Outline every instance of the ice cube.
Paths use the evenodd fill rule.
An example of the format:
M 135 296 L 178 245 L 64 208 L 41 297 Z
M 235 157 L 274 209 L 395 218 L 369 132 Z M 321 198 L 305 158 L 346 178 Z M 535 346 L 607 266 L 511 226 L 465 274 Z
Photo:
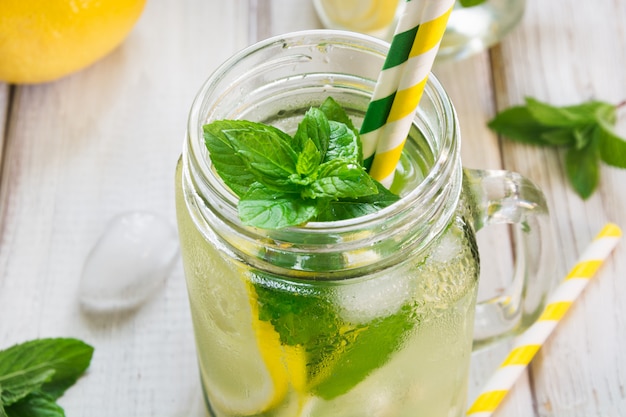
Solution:
M 411 277 L 389 273 L 380 273 L 376 277 L 365 280 L 348 282 L 348 285 L 337 287 L 335 302 L 341 307 L 341 316 L 346 320 L 355 323 L 366 323 L 376 318 L 388 316 L 397 312 L 410 300 L 415 288 Z
M 137 307 L 162 287 L 178 258 L 179 248 L 176 231 L 165 218 L 150 212 L 137 211 L 124 213 L 115 217 L 110 221 L 105 230 L 88 255 L 84 265 L 79 292 L 79 298 L 82 306 L 88 311 L 102 312 L 131 309 Z

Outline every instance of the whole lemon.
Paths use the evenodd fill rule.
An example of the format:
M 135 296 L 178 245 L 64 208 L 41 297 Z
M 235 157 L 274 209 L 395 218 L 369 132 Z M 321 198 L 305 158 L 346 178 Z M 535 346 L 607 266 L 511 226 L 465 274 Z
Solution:
M 147 0 L 0 0 L 0 81 L 19 84 L 36 83 L 54 80 L 88 66 L 111 51 L 124 40 L 141 14 Z

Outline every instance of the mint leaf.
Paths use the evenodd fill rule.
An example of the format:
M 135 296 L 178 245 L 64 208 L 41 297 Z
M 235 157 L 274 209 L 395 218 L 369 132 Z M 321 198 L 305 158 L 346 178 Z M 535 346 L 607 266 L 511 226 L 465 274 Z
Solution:
M 593 137 L 593 132 L 596 125 L 590 124 L 588 125 L 584 125 L 579 127 L 575 127 L 572 129 L 574 140 L 573 146 L 577 149 L 582 149 L 586 147 L 592 141 Z
M 590 101 L 576 105 L 560 107 L 541 102 L 532 98 L 526 98 L 526 106 L 515 106 L 505 110 L 495 116 L 488 124 L 491 129 L 509 139 L 530 144 L 548 146 L 556 146 L 568 148 L 565 160 L 567 177 L 576 192 L 585 200 L 593 193 L 599 181 L 599 168 L 600 160 L 612 166 L 626 168 L 626 142 L 616 134 L 613 128 L 616 122 L 616 106 L 600 101 Z
M 389 359 L 391 355 L 401 347 L 405 337 L 417 322 L 413 316 L 411 308 L 407 305 L 397 313 L 389 316 L 376 319 L 356 330 L 354 339 L 327 361 L 331 374 L 313 384 L 313 391 L 319 396 L 327 400 L 332 399 L 347 392 L 364 379 L 374 370 L 384 365 Z
M 459 4 L 460 3 L 462 7 L 471 7 L 482 4 L 486 0 L 459 0 Z
M 359 131 L 354 125 L 344 109 L 331 97 L 329 97 L 321 104 L 320 109 L 326 116 L 329 121 L 338 122 L 345 125 L 357 136 L 359 135 Z
M 306 352 L 307 388 L 326 400 L 330 400 L 347 392 L 364 379 L 374 370 L 386 363 L 392 354 L 400 348 L 406 335 L 418 322 L 408 305 L 391 315 L 374 319 L 365 324 L 356 324 L 345 321 L 338 312 L 332 296 L 334 292 L 331 287 L 289 289 L 289 282 L 280 287 L 270 282 L 275 278 L 266 273 L 256 272 L 252 278 L 257 297 L 259 312 L 259 319 L 271 323 L 279 335 L 281 343 L 292 346 L 301 345 Z
M 7 415 L 12 417 L 21 416 L 52 416 L 63 415 L 63 410 L 54 403 L 84 372 L 89 365 L 94 349 L 80 340 L 68 338 L 52 338 L 50 339 L 39 339 L 12 346 L 0 352 L 0 416 Z M 60 414 L 53 414 L 54 410 L 60 410 Z
M 293 141 L 295 149 L 299 150 L 303 149 L 305 143 L 310 140 L 314 143 L 323 160 L 329 144 L 330 136 L 330 128 L 328 119 L 320 109 L 316 108 L 310 108 L 305 114 L 303 119 L 299 124 Z
M 329 221 L 349 219 L 358 217 L 374 213 L 398 201 L 399 197 L 391 192 L 381 184 L 376 181 L 376 186 L 378 190 L 377 194 L 355 198 L 354 199 L 346 198 L 330 202 L 326 210 L 320 212 L 315 220 L 319 221 Z
M 596 129 L 594 135 L 598 144 L 600 156 L 602 160 L 609 165 L 621 168 L 626 168 L 626 141 L 618 136 L 610 125 L 603 120 Z
M 571 145 L 577 143 L 577 136 L 571 128 L 562 128 L 558 129 L 554 129 L 545 131 L 540 134 L 540 138 L 543 143 L 536 143 L 538 144 L 550 146 L 566 146 Z
M 345 124 L 334 121 L 330 121 L 330 137 L 329 146 L 324 161 L 325 162 L 335 159 L 350 159 L 361 165 L 363 164 L 363 156 L 361 142 L 358 135 Z
M 254 126 L 243 129 L 232 129 L 223 131 L 224 135 L 228 138 L 232 147 L 243 161 L 247 171 L 253 175 L 256 180 L 271 188 L 281 191 L 296 191 L 288 179 L 290 175 L 297 173 L 296 165 L 299 157 L 282 135 L 270 130 Z
M 74 384 L 77 379 L 85 370 L 88 366 L 93 353 L 92 347 L 76 339 L 38 339 L 13 346 L 0 352 L 0 384 L 3 388 L 3 393 L 19 385 L 23 385 L 25 380 L 32 379 L 41 379 L 42 372 L 51 375 L 47 382 L 42 385 L 42 390 L 54 398 L 58 398 L 70 386 Z
M 395 202 L 388 191 L 381 192 L 379 186 L 369 175 L 363 165 L 362 146 L 358 132 L 345 111 L 331 98 L 327 98 L 320 108 L 311 108 L 306 112 L 293 137 L 274 127 L 248 121 L 234 120 L 215 121 L 203 126 L 204 138 L 213 166 L 223 181 L 240 199 L 238 206 L 239 216 L 243 223 L 250 226 L 271 229 L 301 225 L 312 220 L 327 221 L 334 213 L 343 216 L 334 220 L 345 219 L 360 213 L 367 213 Z
M 370 177 L 363 167 L 350 160 L 339 159 L 335 159 L 321 165 L 316 172 L 318 178 L 305 188 L 302 192 L 303 197 L 315 199 L 316 198 L 327 198 L 331 199 L 346 198 L 356 198 L 360 196 L 375 195 L 378 191 L 373 179 Z
M 8 417 L 66 417 L 63 408 L 58 405 L 52 397 L 43 393 L 33 393 L 21 401 L 6 408 L 6 410 Z
M 594 191 L 599 181 L 599 164 L 597 148 L 594 143 L 590 143 L 587 147 L 581 149 L 571 148 L 567 151 L 566 158 L 566 172 L 569 180 L 574 189 L 583 199 L 587 199 Z
M 614 106 L 610 104 L 606 103 L 602 103 L 602 106 L 598 106 L 595 112 L 596 119 L 599 123 L 604 124 L 608 126 L 615 126 L 617 119 L 617 108 L 626 105 L 626 102 L 621 102 L 618 106 Z
M 312 140 L 309 139 L 305 144 L 302 151 L 298 156 L 296 167 L 296 172 L 301 176 L 307 177 L 314 173 L 320 164 L 322 160 L 321 154 Z M 306 184 L 309 182 L 307 181 L 301 183 Z
M 55 372 L 55 369 L 46 368 L 32 369 L 32 368 L 0 377 L 0 387 L 4 387 L 0 394 L 0 401 L 3 405 L 8 406 L 20 400 L 29 394 L 41 388 L 44 383 L 50 381 Z
M 545 127 L 537 121 L 526 107 L 520 106 L 515 106 L 501 112 L 488 123 L 488 127 L 500 134 L 512 140 L 530 144 L 537 144 L 541 145 L 545 144 L 541 137 L 546 131 Z
M 266 229 L 275 229 L 303 224 L 309 221 L 317 215 L 319 202 L 312 200 L 299 199 L 297 195 L 286 193 L 279 193 L 269 189 L 262 184 L 258 183 L 254 183 L 240 200 L 238 206 L 239 216 L 243 224 Z
M 224 182 L 234 193 L 240 197 L 246 193 L 249 186 L 257 180 L 254 174 L 248 171 L 246 163 L 231 142 L 230 138 L 225 133 L 227 130 L 248 129 L 256 131 L 265 132 L 269 135 L 277 135 L 282 137 L 286 142 L 290 141 L 290 137 L 283 132 L 271 126 L 245 121 L 219 120 L 203 126 L 203 133 L 206 145 L 213 165 Z
M 569 127 L 585 125 L 596 121 L 595 116 L 596 112 L 608 105 L 605 103 L 592 101 L 578 105 L 572 106 L 559 107 L 538 101 L 532 98 L 526 98 L 526 103 L 528 110 L 533 118 L 542 126 L 553 127 Z

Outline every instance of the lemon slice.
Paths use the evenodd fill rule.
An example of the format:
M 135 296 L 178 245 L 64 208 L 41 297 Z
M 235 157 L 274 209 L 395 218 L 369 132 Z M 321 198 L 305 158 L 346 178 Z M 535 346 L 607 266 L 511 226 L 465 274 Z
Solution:
M 221 274 L 215 270 L 210 289 L 199 285 L 195 288 L 190 288 L 190 294 L 201 375 L 209 401 L 217 414 L 250 415 L 260 414 L 276 407 L 298 409 L 298 393 L 303 391 L 306 380 L 305 350 L 298 346 L 282 346 L 278 336 L 271 323 L 258 319 L 258 304 L 256 294 L 251 284 L 245 284 L 241 278 L 242 270 L 231 270 L 219 261 L 210 266 L 224 269 Z
M 344 0 L 340 1 L 332 0 L 321 0 L 322 6 L 330 19 L 336 23 L 348 29 L 358 31 L 371 31 L 384 28 L 392 23 L 397 11 L 399 0 Z
M 208 245 L 204 237 L 197 229 L 186 208 L 180 181 L 181 169 L 180 163 L 177 167 L 177 210 L 182 252 L 197 349 L 198 362 L 206 396 L 217 415 L 255 415 L 275 408 L 288 415 L 299 415 L 307 376 L 305 351 L 302 346 L 282 346 L 278 334 L 270 323 L 259 319 L 257 295 L 253 285 L 247 282 L 250 272 L 248 267 L 221 256 L 217 249 Z
M 211 294 L 191 293 L 195 332 L 201 375 L 207 396 L 212 406 L 218 414 L 251 415 L 262 413 L 278 405 L 286 396 L 289 384 L 289 378 L 286 367 L 281 363 L 281 346 L 276 333 L 270 323 L 259 321 L 252 307 L 256 302 L 248 294 L 244 283 L 228 273 L 224 280 L 215 280 L 220 283 L 212 286 Z M 239 285 L 224 283 L 228 280 L 237 281 Z M 193 304 L 201 300 L 202 308 Z

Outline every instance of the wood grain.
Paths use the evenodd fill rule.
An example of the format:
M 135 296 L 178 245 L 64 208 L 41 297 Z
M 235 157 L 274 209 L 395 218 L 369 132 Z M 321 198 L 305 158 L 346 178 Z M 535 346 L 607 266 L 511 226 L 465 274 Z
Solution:
M 10 86 L 0 83 L 0 125 L 2 134 L 0 192 L 0 348 L 35 337 L 76 336 L 96 346 L 96 352 L 89 372 L 60 401 L 68 416 L 204 416 L 182 266 L 178 265 L 161 290 L 137 310 L 104 316 L 86 314 L 79 306 L 77 295 L 84 259 L 113 216 L 129 210 L 148 210 L 163 215 L 174 224 L 173 173 L 185 133 L 186 116 L 194 96 L 209 73 L 235 51 L 261 38 L 295 30 L 320 28 L 310 0 L 264 0 L 200 1 L 150 0 L 135 29 L 122 46 L 90 68 L 55 82 L 32 86 Z M 599 190 L 585 202 L 572 191 L 563 172 L 563 151 L 525 146 L 499 138 L 487 129 L 486 122 L 497 112 L 530 96 L 556 104 L 573 104 L 594 98 L 617 104 L 626 100 L 626 1 L 606 0 L 571 4 L 565 0 L 529 0 L 523 21 L 498 47 L 463 61 L 436 65 L 434 70 L 455 104 L 461 126 L 463 162 L 467 167 L 516 170 L 537 182 L 548 196 L 557 243 L 557 279 L 561 279 L 603 224 L 611 220 L 626 230 L 626 170 L 602 166 Z M 626 415 L 626 306 L 626 245 L 620 245 L 559 327 L 495 415 L 513 417 L 619 417 Z M 482 234 L 481 246 L 495 261 L 484 265 L 487 274 L 504 277 L 511 269 L 510 245 L 502 245 L 502 231 Z M 511 341 L 474 355 L 470 399 L 506 354 Z M 618 131 L 626 137 L 626 108 L 620 109 Z
M 196 412 L 203 414 L 192 331 L 182 270 L 179 264 L 161 291 L 137 311 L 103 317 L 86 315 L 78 305 L 77 291 L 85 258 L 112 217 L 125 211 L 146 210 L 163 215 L 174 225 L 173 175 L 185 133 L 187 113 L 196 92 L 212 70 L 230 55 L 247 44 L 248 2 L 244 1 L 182 3 L 175 0 L 149 1 L 138 25 L 122 46 L 88 69 L 53 83 L 16 87 L 4 157 L 0 254 L 0 342 L 4 345 L 37 337 L 56 336 L 76 336 L 97 347 L 88 375 L 60 400 L 69 416 L 188 416 Z
M 626 19 L 624 3 L 605 0 L 568 7 L 562 2 L 529 1 L 523 24 L 494 51 L 494 73 L 497 109 L 521 103 L 526 95 L 558 105 L 574 104 L 593 99 L 619 104 L 626 96 L 626 78 L 622 70 L 626 64 L 626 48 L 623 24 Z M 626 250 L 620 245 L 604 268 L 561 324 L 557 334 L 542 351 L 532 367 L 532 382 L 536 412 L 540 416 L 576 417 L 591 416 L 620 416 L 626 413 L 625 375 L 626 363 L 621 353 L 626 339 L 623 299 L 626 294 L 626 285 L 618 272 L 626 269 Z M 586 201 L 581 200 L 567 183 L 563 167 L 564 153 L 551 149 L 540 149 L 503 141 L 502 147 L 504 166 L 532 177 L 545 191 L 551 208 L 557 240 L 558 270 L 561 278 L 605 222 L 612 221 L 624 228 L 626 208 L 626 171 L 602 166 L 601 182 L 597 193 Z M 626 121 L 622 114 L 618 129 L 624 134 Z

